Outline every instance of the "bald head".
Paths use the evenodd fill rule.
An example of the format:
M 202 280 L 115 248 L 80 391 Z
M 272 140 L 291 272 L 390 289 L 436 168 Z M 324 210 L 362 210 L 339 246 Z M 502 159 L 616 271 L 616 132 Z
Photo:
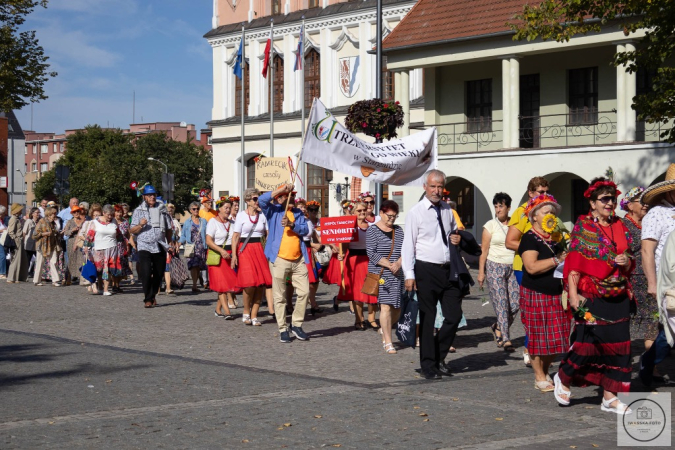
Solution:
M 71 198 L 69 202 L 69 205 L 72 209 L 72 207 L 80 205 L 79 204 L 79 200 L 77 198 L 73 197 L 74 198 Z

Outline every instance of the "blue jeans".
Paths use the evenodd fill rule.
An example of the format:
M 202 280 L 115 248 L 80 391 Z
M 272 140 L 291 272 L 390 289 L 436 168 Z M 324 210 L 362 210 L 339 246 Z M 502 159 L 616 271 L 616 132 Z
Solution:
M 6 275 L 7 273 L 7 267 L 6 254 L 5 250 L 3 246 L 0 246 L 0 275 Z

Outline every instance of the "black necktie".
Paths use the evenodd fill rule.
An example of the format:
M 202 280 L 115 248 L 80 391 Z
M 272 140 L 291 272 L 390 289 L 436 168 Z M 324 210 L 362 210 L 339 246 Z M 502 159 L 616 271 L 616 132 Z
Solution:
M 448 243 L 446 234 L 442 220 L 441 215 L 440 209 L 440 205 L 433 205 L 437 215 L 437 219 L 441 229 L 442 237 L 443 241 L 446 246 L 448 246 Z

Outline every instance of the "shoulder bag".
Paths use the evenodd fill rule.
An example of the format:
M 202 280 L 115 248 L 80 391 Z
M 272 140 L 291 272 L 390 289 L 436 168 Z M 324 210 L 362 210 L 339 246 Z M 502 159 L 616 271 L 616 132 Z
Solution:
M 324 267 L 328 266 L 332 257 L 332 251 L 331 247 L 327 245 L 323 245 L 320 250 L 314 250 L 314 255 L 317 263 Z M 319 241 L 316 230 L 314 230 L 312 238 L 317 240 L 317 244 Z
M 383 266 L 379 274 L 368 273 L 363 285 L 361 289 L 361 293 L 372 296 L 377 297 L 379 294 L 379 285 L 383 283 L 382 277 L 384 269 Z M 395 227 L 392 230 L 392 241 L 391 248 L 389 254 L 386 259 L 389 260 L 393 252 L 394 247 L 395 243 Z
M 207 260 L 206 262 L 207 266 L 216 266 L 220 265 L 221 259 L 222 257 L 220 253 L 216 252 L 209 248 L 207 255 Z M 226 234 L 225 240 L 223 246 L 227 245 L 227 241 L 229 236 L 229 230 Z

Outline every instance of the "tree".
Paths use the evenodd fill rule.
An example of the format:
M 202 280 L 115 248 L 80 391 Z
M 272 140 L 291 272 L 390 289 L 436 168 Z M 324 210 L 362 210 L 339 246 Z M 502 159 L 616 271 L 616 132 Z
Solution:
M 574 35 L 600 31 L 602 27 L 614 26 L 623 30 L 625 36 L 630 36 L 643 29 L 646 33 L 634 51 L 615 54 L 613 62 L 614 66 L 624 65 L 630 74 L 640 69 L 653 74 L 653 82 L 651 91 L 633 98 L 633 107 L 638 113 L 638 119 L 653 123 L 665 124 L 675 117 L 675 69 L 667 64 L 672 63 L 675 49 L 675 8 L 672 0 L 628 0 L 620 2 L 605 0 L 546 0 L 537 5 L 525 5 L 522 14 L 515 17 L 515 21 L 509 24 L 516 33 L 513 40 L 533 40 L 537 38 L 567 42 Z M 666 137 L 669 142 L 675 142 L 675 127 L 663 132 L 661 137 Z
M 70 167 L 70 195 L 92 203 L 111 204 L 124 202 L 134 207 L 142 201 L 130 187 L 131 182 L 135 181 L 142 185 L 149 182 L 161 191 L 161 176 L 164 167 L 147 159 L 152 156 L 167 164 L 170 173 L 174 173 L 175 181 L 175 202 L 178 213 L 184 211 L 191 201 L 197 200 L 189 193 L 193 187 L 201 188 L 210 185 L 212 174 L 212 162 L 210 152 L 191 143 L 185 143 L 172 140 L 162 133 L 151 133 L 135 140 L 133 135 L 123 134 L 121 130 L 102 129 L 98 126 L 89 126 L 67 137 L 66 151 L 56 164 Z M 55 167 L 45 173 L 36 184 L 35 193 L 37 198 L 49 197 L 54 189 L 55 175 Z
M 47 62 L 49 58 L 45 54 L 35 35 L 35 31 L 25 31 L 19 32 L 19 27 L 25 22 L 25 18 L 39 5 L 46 8 L 48 0 L 0 0 L 0 55 L 0 110 L 7 112 L 14 109 L 20 109 L 32 102 L 48 99 L 44 92 L 44 85 L 50 77 L 55 77 L 57 73 L 48 71 L 50 66 Z

